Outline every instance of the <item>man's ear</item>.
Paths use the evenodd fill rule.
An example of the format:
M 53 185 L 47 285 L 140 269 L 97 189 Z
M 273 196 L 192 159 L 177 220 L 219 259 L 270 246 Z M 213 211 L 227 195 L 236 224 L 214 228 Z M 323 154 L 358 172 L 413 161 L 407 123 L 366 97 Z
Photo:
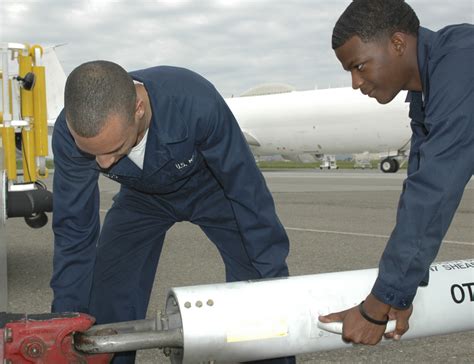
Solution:
M 392 34 L 391 39 L 390 38 L 392 48 L 395 52 L 397 55 L 401 56 L 405 53 L 407 46 L 407 38 L 406 40 L 407 35 L 404 33 L 400 32 L 396 32 Z
M 136 102 L 135 115 L 139 117 L 140 118 L 142 118 L 145 112 L 145 104 L 143 100 L 139 97 L 137 97 Z

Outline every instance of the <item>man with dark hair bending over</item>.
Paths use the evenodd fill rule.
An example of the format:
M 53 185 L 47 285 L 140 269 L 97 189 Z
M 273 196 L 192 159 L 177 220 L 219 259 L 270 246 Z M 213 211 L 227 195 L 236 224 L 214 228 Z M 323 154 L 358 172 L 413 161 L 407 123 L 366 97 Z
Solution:
M 359 305 L 348 310 L 319 317 L 322 322 L 343 321 L 343 339 L 355 343 L 374 345 L 381 340 L 388 319 L 397 319 L 396 331 L 386 334 L 390 338 L 399 339 L 408 329 L 408 321 L 412 311 L 412 303 L 418 287 L 428 284 L 429 268 L 435 258 L 461 199 L 464 189 L 474 172 L 474 26 L 470 24 L 452 25 L 435 32 L 419 26 L 419 20 L 410 6 L 401 0 L 354 0 L 340 17 L 333 30 L 332 46 L 344 69 L 352 74 L 352 87 L 384 104 L 389 103 L 401 90 L 408 90 L 412 135 L 408 169 L 399 203 L 396 224 L 380 261 L 378 277 L 368 297 Z
M 92 61 L 77 67 L 68 77 L 65 89 L 65 108 L 56 121 L 53 137 L 53 149 L 55 158 L 53 227 L 55 239 L 54 264 L 51 286 L 54 292 L 53 312 L 72 311 L 89 312 L 101 323 L 137 320 L 145 317 L 158 262 L 166 232 L 175 222 L 188 221 L 198 225 L 217 247 L 224 261 L 227 281 L 245 280 L 289 275 L 286 262 L 289 246 L 287 235 L 276 214 L 273 199 L 234 117 L 223 99 L 209 82 L 194 72 L 176 67 L 156 67 L 129 73 L 117 64 L 105 61 Z M 101 173 L 122 185 L 106 217 L 100 232 L 98 178 Z M 113 363 L 134 363 L 135 353 L 119 353 Z M 293 363 L 295 358 L 271 359 L 268 363 Z

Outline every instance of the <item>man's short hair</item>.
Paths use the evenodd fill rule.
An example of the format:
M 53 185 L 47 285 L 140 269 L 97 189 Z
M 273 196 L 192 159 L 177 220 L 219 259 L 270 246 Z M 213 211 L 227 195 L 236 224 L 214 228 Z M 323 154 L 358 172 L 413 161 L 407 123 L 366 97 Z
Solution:
M 108 116 L 117 115 L 128 121 L 133 121 L 136 99 L 136 93 L 133 80 L 121 66 L 109 61 L 98 60 L 82 64 L 73 70 L 67 79 L 65 87 L 65 107 L 66 119 L 70 127 L 80 136 L 88 138 L 96 136 L 104 126 Z
M 346 9 L 337 21 L 332 33 L 332 48 L 337 49 L 354 36 L 360 37 L 363 42 L 369 42 L 379 40 L 390 36 L 397 31 L 416 36 L 419 28 L 419 19 L 411 7 L 403 0 L 354 0 Z

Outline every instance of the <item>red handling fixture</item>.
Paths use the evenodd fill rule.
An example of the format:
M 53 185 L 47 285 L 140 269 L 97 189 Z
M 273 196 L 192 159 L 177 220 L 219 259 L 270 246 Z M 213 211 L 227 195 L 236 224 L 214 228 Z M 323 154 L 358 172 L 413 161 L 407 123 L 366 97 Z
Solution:
M 86 314 L 79 313 L 47 314 L 28 315 L 24 314 L 15 314 L 0 312 L 0 363 L 5 364 L 102 364 L 111 362 L 113 354 L 84 354 L 74 349 L 73 334 L 77 332 L 83 332 L 89 329 L 94 323 L 94 318 Z

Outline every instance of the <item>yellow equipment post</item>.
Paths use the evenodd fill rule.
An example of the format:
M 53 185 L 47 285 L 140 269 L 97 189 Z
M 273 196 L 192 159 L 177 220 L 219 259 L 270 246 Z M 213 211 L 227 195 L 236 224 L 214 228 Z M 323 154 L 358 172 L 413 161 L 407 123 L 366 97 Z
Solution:
M 37 179 L 35 159 L 35 140 L 32 119 L 34 114 L 33 99 L 33 91 L 21 88 L 20 92 L 21 98 L 21 111 L 23 119 L 30 121 L 30 127 L 23 128 L 21 132 L 22 142 L 22 157 L 24 177 L 24 182 L 35 182 Z M 23 78 L 28 72 L 32 72 L 32 64 L 33 60 L 31 56 L 27 55 L 19 55 L 19 75 Z
M 2 129 L 2 136 L 4 151 L 4 158 L 5 166 L 7 173 L 8 180 L 16 180 L 17 176 L 16 157 L 15 140 L 15 136 L 14 127 L 4 125 Z
M 35 143 L 34 136 L 34 132 L 30 129 L 23 128 L 21 132 L 22 142 L 22 150 L 23 172 L 23 176 L 24 182 L 35 182 L 37 179 L 37 174 L 35 160 L 35 154 L 34 147 Z
M 35 85 L 33 88 L 33 104 L 35 147 L 35 154 L 39 161 L 39 167 L 37 172 L 40 177 L 47 177 L 47 170 L 45 166 L 45 160 L 48 154 L 48 139 L 47 116 L 47 110 L 45 74 L 45 69 L 43 66 L 35 65 L 32 70 L 36 77 Z M 43 51 L 41 47 L 37 46 L 33 46 L 30 51 L 30 52 L 34 57 L 35 64 L 38 64 Z
M 11 126 L 10 121 L 3 121 L 2 136 L 4 148 L 5 152 L 4 157 L 5 166 L 7 171 L 7 176 L 9 180 L 11 179 L 13 180 L 17 178 L 16 154 L 15 143 L 15 134 L 14 127 Z M 11 84 L 10 80 L 8 80 L 9 110 L 12 110 L 12 95 Z
M 29 118 L 33 117 L 33 93 L 31 90 L 27 90 L 23 88 L 20 89 L 21 103 L 21 113 L 23 118 Z M 20 54 L 18 58 L 19 64 L 19 76 L 24 78 L 27 73 L 32 71 L 32 61 L 33 63 L 32 57 L 28 55 L 26 56 Z

